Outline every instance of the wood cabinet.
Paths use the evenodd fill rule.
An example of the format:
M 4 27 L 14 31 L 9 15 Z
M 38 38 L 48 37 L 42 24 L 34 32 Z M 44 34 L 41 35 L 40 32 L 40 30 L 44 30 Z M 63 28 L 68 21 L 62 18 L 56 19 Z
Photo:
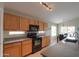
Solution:
M 47 46 L 50 45 L 50 36 L 47 36 L 46 39 L 46 44 Z
M 43 22 L 41 21 L 39 21 L 39 31 L 43 31 L 44 30 L 43 27 Z
M 34 19 L 30 19 L 30 25 L 35 25 L 35 20 Z
M 19 16 L 14 15 L 6 13 L 4 15 L 4 30 L 18 30 L 20 26 L 19 23 L 20 23 L 19 18 Z
M 28 55 L 28 54 L 32 53 L 32 40 L 30 39 L 28 40 L 26 40 L 22 42 L 22 56 Z
M 50 37 L 48 36 L 44 37 L 42 39 L 42 47 L 45 47 L 49 45 L 50 43 Z
M 45 23 L 42 25 L 44 26 L 44 30 L 47 30 L 48 29 L 48 25 L 49 24 Z
M 29 25 L 39 25 L 39 30 L 42 31 L 46 30 L 48 28 L 48 24 L 44 23 L 43 21 L 39 21 L 35 19 L 33 19 L 29 20 L 28 18 L 20 16 L 12 15 L 13 14 L 4 13 L 4 30 L 11 31 L 16 31 L 16 30 L 20 31 L 20 30 L 24 31 L 28 31 L 29 29 Z
M 26 37 L 26 40 L 19 42 L 8 44 L 4 44 L 4 46 L 3 53 L 4 51 L 3 55 L 6 57 L 18 57 L 25 56 L 31 53 L 32 53 L 32 39 L 29 38 L 28 40 Z
M 46 47 L 46 38 L 44 36 L 42 39 L 42 47 Z
M 20 30 L 28 31 L 29 29 L 29 19 L 25 17 L 20 17 Z
M 21 42 L 15 42 L 17 43 L 8 44 L 4 45 L 4 56 L 7 57 L 20 57 L 21 55 Z
M 39 25 L 39 21 L 35 19 L 35 25 Z
M 38 20 L 34 19 L 31 19 L 30 21 L 30 25 L 39 25 L 39 24 Z

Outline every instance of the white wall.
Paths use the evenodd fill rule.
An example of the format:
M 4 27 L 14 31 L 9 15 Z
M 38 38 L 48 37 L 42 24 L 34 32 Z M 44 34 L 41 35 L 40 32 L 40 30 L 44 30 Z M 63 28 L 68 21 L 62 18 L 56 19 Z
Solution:
M 4 9 L 0 8 L 0 56 L 3 56 L 3 10 Z
M 51 36 L 51 32 L 52 34 L 51 30 L 51 26 L 57 26 L 57 24 L 52 23 L 48 23 L 48 28 L 45 34 L 46 36 L 50 36 L 51 42 L 50 46 L 51 45 L 52 45 L 56 43 L 56 36 Z

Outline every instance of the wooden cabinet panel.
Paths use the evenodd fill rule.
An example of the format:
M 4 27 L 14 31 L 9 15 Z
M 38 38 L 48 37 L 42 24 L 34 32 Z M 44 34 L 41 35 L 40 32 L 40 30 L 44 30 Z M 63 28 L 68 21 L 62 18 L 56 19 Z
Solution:
M 35 25 L 39 25 L 39 21 L 35 19 Z
M 46 47 L 46 38 L 44 36 L 42 39 L 42 47 Z
M 41 21 L 39 21 L 39 30 L 42 31 L 43 31 L 43 22 Z
M 25 31 L 29 30 L 29 19 L 24 17 L 20 17 L 20 30 L 25 30 Z
M 44 23 L 44 30 L 47 30 L 48 26 L 48 24 L 46 23 Z
M 19 22 L 20 24 L 19 20 L 19 16 L 16 16 L 11 14 L 5 13 L 4 16 L 4 30 L 18 30 L 19 28 Z
M 42 39 L 42 47 L 45 47 L 49 45 L 50 43 L 50 37 L 48 36 L 44 37 Z
M 50 45 L 50 36 L 47 36 L 46 39 L 46 44 L 47 46 Z
M 30 21 L 30 25 L 35 25 L 35 20 L 31 19 Z
M 28 54 L 32 53 L 32 40 L 31 39 L 29 40 L 23 41 L 22 44 L 22 56 L 28 55 Z
M 38 20 L 34 19 L 31 19 L 30 22 L 31 25 L 39 25 L 39 24 Z
M 15 43 L 6 45 L 4 45 L 4 56 L 7 57 L 20 57 L 21 55 L 21 42 L 19 42 Z

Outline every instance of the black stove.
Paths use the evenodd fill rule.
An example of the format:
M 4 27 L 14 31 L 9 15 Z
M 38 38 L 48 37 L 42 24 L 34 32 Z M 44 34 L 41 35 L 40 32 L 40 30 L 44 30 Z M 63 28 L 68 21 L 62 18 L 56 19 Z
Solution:
M 30 25 L 29 27 L 29 31 L 27 35 L 27 37 L 32 38 L 32 53 L 34 53 L 40 50 L 41 50 L 42 46 L 42 38 L 38 36 L 37 35 L 38 29 L 39 31 L 39 26 L 35 25 Z

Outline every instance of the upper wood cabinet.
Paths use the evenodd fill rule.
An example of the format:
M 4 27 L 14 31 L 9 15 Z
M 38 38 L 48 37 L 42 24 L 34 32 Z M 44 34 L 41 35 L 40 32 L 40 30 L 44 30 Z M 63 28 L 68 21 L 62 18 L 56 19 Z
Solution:
M 31 19 L 30 21 L 30 25 L 39 25 L 39 24 L 38 20 L 34 19 Z
M 35 25 L 39 25 L 39 21 L 35 19 Z
M 39 31 L 43 31 L 44 29 L 43 22 L 41 21 L 39 21 Z
M 30 40 L 24 40 L 22 43 L 22 56 L 25 56 L 31 53 L 32 53 L 32 39 L 28 39 Z
M 34 19 L 30 19 L 30 25 L 35 25 L 35 20 Z
M 44 26 L 44 30 L 46 30 L 48 28 L 48 24 L 46 23 L 44 23 L 43 26 Z
M 25 17 L 20 17 L 20 30 L 28 31 L 29 29 L 29 19 Z
M 20 30 L 24 31 L 28 31 L 29 29 L 29 25 L 39 25 L 39 31 L 43 31 L 47 29 L 48 28 L 48 24 L 44 23 L 43 21 L 39 21 L 35 19 L 31 19 L 31 20 L 25 17 L 18 16 L 6 13 L 4 13 L 4 30 L 9 31 L 16 31 L 16 30 L 20 31 Z
M 4 30 L 19 30 L 20 24 L 19 26 L 20 23 L 19 18 L 21 17 L 18 16 L 6 13 L 4 15 Z
M 21 57 L 21 42 L 15 42 L 17 43 L 5 44 L 4 47 L 3 53 L 4 51 L 3 55 L 6 57 Z

